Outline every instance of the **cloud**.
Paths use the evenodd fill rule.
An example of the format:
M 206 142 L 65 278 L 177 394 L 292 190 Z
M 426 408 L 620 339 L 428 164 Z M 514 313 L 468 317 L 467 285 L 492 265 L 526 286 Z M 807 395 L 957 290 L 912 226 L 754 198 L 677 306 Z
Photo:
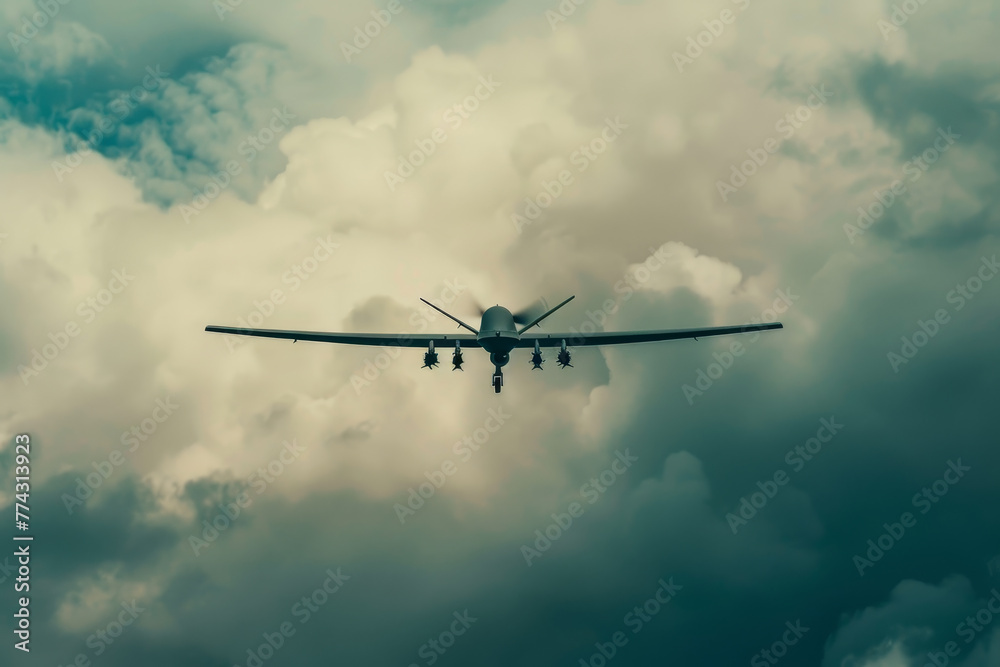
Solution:
M 996 84 L 985 3 L 924 6 L 885 40 L 876 23 L 893 9 L 858 2 L 778 11 L 753 2 L 681 73 L 673 61 L 719 12 L 709 7 L 592 1 L 552 29 L 542 5 L 512 2 L 456 9 L 409 4 L 351 64 L 339 48 L 381 5 L 240 5 L 220 21 L 209 3 L 183 3 L 166 16 L 139 5 L 70 4 L 19 53 L 4 54 L 0 189 L 8 215 L 0 225 L 0 356 L 4 455 L 15 432 L 33 435 L 32 494 L 40 540 L 34 605 L 42 660 L 66 665 L 129 597 L 150 609 L 100 659 L 107 664 L 239 662 L 338 566 L 353 578 L 275 657 L 275 662 L 411 663 L 458 609 L 481 618 L 446 657 L 457 664 L 548 664 L 590 657 L 669 576 L 685 588 L 618 656 L 629 664 L 731 664 L 770 647 L 797 618 L 811 629 L 788 653 L 787 664 L 905 664 L 943 644 L 990 588 L 985 563 L 1000 550 L 990 530 L 997 456 L 990 440 L 995 287 L 987 281 L 898 374 L 886 358 L 996 251 Z M 676 328 L 741 323 L 774 310 L 779 290 L 797 297 L 780 316 L 785 329 L 758 336 L 693 405 L 681 391 L 736 338 L 574 351 L 574 369 L 531 371 L 525 354 L 513 354 L 502 395 L 491 392 L 487 357 L 467 349 L 465 372 L 420 369 L 420 352 L 210 336 L 206 324 L 328 331 L 452 332 L 455 326 L 417 298 L 439 299 L 458 317 L 475 322 L 477 303 L 521 307 L 538 298 L 578 298 L 542 325 L 545 332 Z M 851 557 L 958 455 L 973 469 L 876 567 L 859 578 Z M 848 426 L 736 535 L 725 518 L 832 415 Z M 854 244 L 843 231 L 949 125 L 962 136 Z M 54 170 L 157 64 L 168 73 L 61 180 Z M 586 509 L 530 568 L 520 550 L 575 501 Z M 127 460 L 70 515 L 63 499 L 117 449 Z M 716 185 L 774 136 L 783 142 L 725 202 Z M 394 509 L 451 463 L 456 469 L 404 524 Z M 590 504 L 591 485 L 624 449 L 638 459 Z M 997 642 L 985 631 L 962 653 L 967 665 L 991 664 Z M 204 531 L 243 491 L 253 500 L 209 543 Z M 834 94 L 797 126 L 781 125 L 824 83 Z M 13 466 L 3 463 L 1 502 L 12 503 Z M 180 406 L 165 421 L 154 420 L 157 400 Z M 5 25 L 16 26 L 28 3 L 7 9 Z M 305 449 L 292 461 L 280 459 L 292 441 Z M 494 432 L 488 421 L 500 409 L 510 417 Z

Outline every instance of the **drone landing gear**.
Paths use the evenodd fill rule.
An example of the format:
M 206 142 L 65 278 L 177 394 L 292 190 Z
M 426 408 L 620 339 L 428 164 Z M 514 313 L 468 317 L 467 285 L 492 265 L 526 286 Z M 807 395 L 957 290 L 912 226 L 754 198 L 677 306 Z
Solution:
M 496 393 L 500 393 L 503 382 L 503 378 L 502 373 L 498 367 L 493 376 L 492 382 Z

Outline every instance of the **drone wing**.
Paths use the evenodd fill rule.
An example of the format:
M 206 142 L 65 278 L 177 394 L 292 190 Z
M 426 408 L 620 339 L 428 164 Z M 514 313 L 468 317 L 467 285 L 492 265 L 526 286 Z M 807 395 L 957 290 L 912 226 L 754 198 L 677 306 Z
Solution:
M 533 348 L 537 342 L 540 347 L 560 347 L 564 339 L 570 347 L 613 345 L 665 341 L 683 339 L 756 332 L 783 328 L 780 322 L 694 329 L 657 330 L 626 332 L 558 333 L 534 335 L 522 335 L 516 347 L 523 348 Z
M 475 344 L 476 336 L 469 334 L 454 334 L 450 335 L 434 334 L 365 334 L 259 329 L 217 326 L 207 326 L 205 331 L 225 334 L 306 341 L 382 347 L 427 347 L 432 342 L 437 346 L 454 345 L 455 341 Z

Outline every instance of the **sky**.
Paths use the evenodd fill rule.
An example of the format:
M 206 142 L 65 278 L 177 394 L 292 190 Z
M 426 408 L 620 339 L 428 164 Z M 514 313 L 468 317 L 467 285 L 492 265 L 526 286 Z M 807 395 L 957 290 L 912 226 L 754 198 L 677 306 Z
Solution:
M 1000 667 L 1000 549 L 995 418 L 1000 310 L 1000 57 L 995 47 L 1000 5 L 986 0 L 798 3 L 578 0 L 535 2 L 177 0 L 167 9 L 148 0 L 6 0 L 0 9 L 0 385 L 0 496 L 7 546 L 0 550 L 3 664 L 40 666 L 521 665 L 764 665 L 842 667 Z M 542 372 L 531 371 L 527 350 L 513 352 L 502 394 L 493 393 L 487 354 L 467 349 L 465 370 L 421 369 L 421 352 L 206 334 L 206 324 L 341 332 L 454 333 L 455 324 L 420 303 L 421 296 L 472 322 L 480 305 L 555 302 L 575 298 L 541 326 L 544 333 L 686 328 L 780 320 L 785 328 L 760 334 L 573 351 L 572 368 L 559 369 L 550 350 Z M 15 527 L 15 504 L 28 476 L 29 529 Z M 16 550 L 30 544 L 29 573 L 19 575 Z

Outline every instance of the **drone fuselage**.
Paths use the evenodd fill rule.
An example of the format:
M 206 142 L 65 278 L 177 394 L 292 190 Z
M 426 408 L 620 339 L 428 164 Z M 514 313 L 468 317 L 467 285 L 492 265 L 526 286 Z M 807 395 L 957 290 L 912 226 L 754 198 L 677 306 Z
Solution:
M 509 360 L 509 354 L 516 346 L 520 339 L 512 313 L 507 309 L 501 306 L 494 306 L 486 310 L 482 315 L 481 324 L 477 338 L 477 343 L 491 354 L 491 362 L 499 368 L 505 365 Z

